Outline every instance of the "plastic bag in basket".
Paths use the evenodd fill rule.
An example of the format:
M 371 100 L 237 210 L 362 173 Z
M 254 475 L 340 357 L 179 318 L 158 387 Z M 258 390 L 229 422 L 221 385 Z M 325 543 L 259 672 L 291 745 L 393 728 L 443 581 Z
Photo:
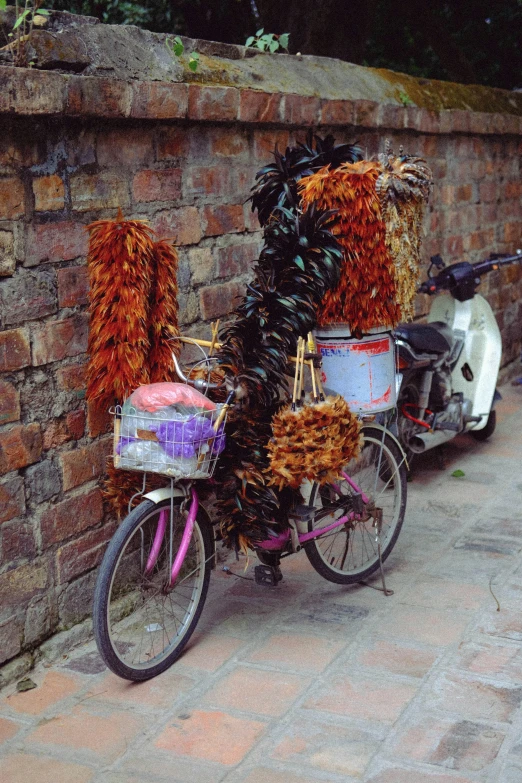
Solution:
M 182 413 L 194 413 L 198 410 L 215 410 L 217 405 L 195 389 L 183 383 L 162 382 L 141 386 L 133 392 L 126 402 L 138 410 L 154 413 L 161 408 L 173 406 Z

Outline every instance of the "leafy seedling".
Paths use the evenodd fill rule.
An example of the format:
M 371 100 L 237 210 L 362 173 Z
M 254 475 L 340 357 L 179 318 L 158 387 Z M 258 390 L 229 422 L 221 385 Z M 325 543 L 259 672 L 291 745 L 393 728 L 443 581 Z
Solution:
M 464 477 L 465 475 L 464 471 L 457 469 L 451 475 L 452 477 L 459 478 Z

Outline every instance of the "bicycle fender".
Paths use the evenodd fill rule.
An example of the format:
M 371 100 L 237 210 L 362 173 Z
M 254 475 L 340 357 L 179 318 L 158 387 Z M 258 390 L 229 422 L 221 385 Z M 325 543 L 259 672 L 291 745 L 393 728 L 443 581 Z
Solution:
M 409 471 L 409 466 L 407 457 L 403 448 L 400 442 L 390 429 L 387 428 L 380 424 L 373 422 L 366 424 L 363 423 L 363 429 L 367 429 L 371 428 L 376 429 L 387 434 L 393 441 L 395 445 L 396 445 L 408 471 Z
M 176 486 L 172 488 L 168 486 L 150 492 L 143 495 L 143 499 L 150 500 L 154 503 L 158 503 L 171 497 L 187 497 L 187 493 L 180 487 Z

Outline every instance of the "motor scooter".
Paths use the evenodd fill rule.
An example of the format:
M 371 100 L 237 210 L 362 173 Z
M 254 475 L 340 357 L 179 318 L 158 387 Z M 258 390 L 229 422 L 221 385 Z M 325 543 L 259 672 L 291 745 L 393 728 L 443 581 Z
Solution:
M 415 455 L 443 444 L 463 432 L 469 432 L 476 440 L 483 441 L 493 434 L 496 424 L 495 402 L 501 397 L 496 387 L 502 351 L 500 331 L 490 305 L 477 291 L 482 275 L 507 265 L 522 261 L 522 251 L 512 256 L 493 255 L 477 263 L 461 262 L 446 266 L 440 256 L 432 256 L 427 279 L 417 290 L 434 297 L 426 324 L 403 324 L 394 330 L 400 385 L 397 407 L 397 426 L 399 439 L 410 461 Z M 433 266 L 439 269 L 438 275 L 430 276 Z

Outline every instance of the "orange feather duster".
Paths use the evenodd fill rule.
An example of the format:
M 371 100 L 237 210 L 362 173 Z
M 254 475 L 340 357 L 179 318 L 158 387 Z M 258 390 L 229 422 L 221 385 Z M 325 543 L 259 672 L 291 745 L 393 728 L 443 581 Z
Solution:
M 148 363 L 150 370 L 150 382 L 175 381 L 177 377 L 172 360 L 172 351 L 179 355 L 179 342 L 171 339 L 179 335 L 178 320 L 178 291 L 177 280 L 178 256 L 174 247 L 165 240 L 161 240 L 153 244 L 153 278 L 151 292 L 149 322 L 150 353 L 148 359 Z

